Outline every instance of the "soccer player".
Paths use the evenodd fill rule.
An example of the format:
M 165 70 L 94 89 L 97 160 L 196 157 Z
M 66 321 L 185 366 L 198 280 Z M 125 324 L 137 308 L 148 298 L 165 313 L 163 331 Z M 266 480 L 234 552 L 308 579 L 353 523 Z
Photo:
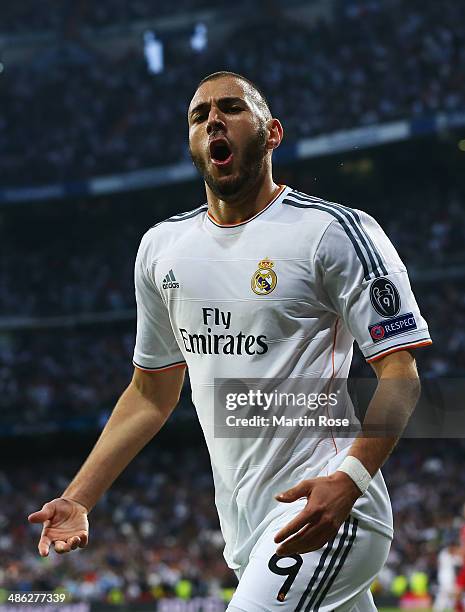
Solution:
M 88 544 L 87 513 L 140 449 L 158 432 L 178 402 L 186 365 L 189 369 L 193 398 L 211 457 L 218 513 L 226 545 L 224 555 L 240 582 L 227 611 L 253 612 L 375 609 L 369 587 L 386 560 L 393 534 L 390 503 L 380 468 L 397 441 L 398 433 L 381 437 L 307 437 L 299 427 L 289 437 L 216 437 L 214 425 L 214 378 L 305 380 L 347 378 L 355 339 L 379 379 L 366 417 L 392 414 L 408 418 L 419 396 L 419 381 L 412 349 L 431 343 L 426 323 L 419 312 L 404 265 L 379 225 L 368 214 L 310 196 L 272 181 L 272 153 L 280 144 L 284 132 L 258 88 L 244 76 L 228 72 L 210 74 L 199 84 L 188 110 L 189 142 L 192 159 L 205 181 L 207 203 L 187 213 L 177 214 L 151 228 L 142 239 L 135 265 L 137 324 L 133 379 L 119 400 L 93 451 L 61 497 L 48 502 L 28 520 L 44 523 L 38 551 L 46 557 L 52 544 L 60 554 Z
M 433 606 L 434 612 L 442 612 L 446 610 L 453 610 L 456 597 L 457 588 L 456 586 L 457 572 L 462 562 L 460 547 L 449 537 L 446 542 L 444 547 L 440 551 L 438 555 L 437 578 L 438 586 Z
M 460 569 L 456 578 L 455 602 L 454 607 L 455 612 L 464 612 L 465 575 L 465 523 L 460 527 L 459 543 L 459 554 L 461 558 Z M 462 520 L 465 520 L 465 505 L 462 506 Z

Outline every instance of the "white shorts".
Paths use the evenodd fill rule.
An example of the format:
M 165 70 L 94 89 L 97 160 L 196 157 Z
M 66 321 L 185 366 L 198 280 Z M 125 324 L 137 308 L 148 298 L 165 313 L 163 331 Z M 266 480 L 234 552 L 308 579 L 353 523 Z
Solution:
M 271 612 L 278 611 L 293 612 L 370 611 L 376 610 L 370 590 L 370 586 L 385 563 L 391 544 L 390 538 L 377 532 L 363 528 L 357 519 L 350 516 L 341 527 L 337 535 L 318 551 L 287 557 L 277 557 L 275 553 L 277 546 L 273 540 L 274 536 L 296 513 L 292 512 L 282 515 L 270 525 L 258 540 L 251 553 L 249 562 L 240 575 L 239 584 L 226 612 Z

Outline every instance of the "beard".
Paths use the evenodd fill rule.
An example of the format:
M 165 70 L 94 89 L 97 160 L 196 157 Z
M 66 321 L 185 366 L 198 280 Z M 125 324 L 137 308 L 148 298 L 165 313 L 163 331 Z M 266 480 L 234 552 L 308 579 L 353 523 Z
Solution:
M 249 140 L 245 145 L 239 167 L 236 176 L 217 179 L 208 171 L 207 161 L 200 155 L 194 154 L 189 146 L 190 155 L 195 166 L 213 193 L 219 198 L 224 199 L 230 197 L 237 196 L 255 184 L 261 174 L 263 168 L 265 156 L 267 152 L 266 145 L 266 131 L 265 126 L 260 126 L 257 131 Z

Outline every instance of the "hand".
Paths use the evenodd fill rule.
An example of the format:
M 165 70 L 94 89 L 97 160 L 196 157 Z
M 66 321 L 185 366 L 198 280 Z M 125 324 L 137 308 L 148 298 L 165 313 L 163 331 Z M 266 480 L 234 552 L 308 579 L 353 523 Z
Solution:
M 276 534 L 274 541 L 280 545 L 277 549 L 276 553 L 281 556 L 304 553 L 317 550 L 323 546 L 338 532 L 339 528 L 349 515 L 355 501 L 362 493 L 348 475 L 343 472 L 336 472 L 332 475 L 303 481 L 287 491 L 276 496 L 277 501 L 289 503 L 304 497 L 309 498 L 306 506 L 295 518 Z
M 48 556 L 50 547 L 54 543 L 54 548 L 57 553 L 66 553 L 79 547 L 84 548 L 88 542 L 88 533 L 89 529 L 87 517 L 87 509 L 81 504 L 73 500 L 61 498 L 57 498 L 45 504 L 42 509 L 29 515 L 28 519 L 30 523 L 43 523 L 43 527 L 38 546 L 40 556 L 44 557 Z

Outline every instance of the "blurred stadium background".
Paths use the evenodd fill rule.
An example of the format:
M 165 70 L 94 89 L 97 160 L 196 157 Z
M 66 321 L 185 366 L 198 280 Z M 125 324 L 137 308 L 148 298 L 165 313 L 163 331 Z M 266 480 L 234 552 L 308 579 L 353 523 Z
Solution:
M 22 0 L 4 3 L 0 11 L 0 415 L 0 607 L 7 610 L 6 591 L 67 590 L 72 596 L 77 612 L 103 608 L 187 612 L 224 610 L 236 581 L 221 559 L 223 544 L 214 507 L 210 467 L 186 384 L 181 403 L 161 435 L 140 455 L 91 514 L 90 544 L 86 551 L 40 559 L 36 551 L 38 530 L 27 524 L 27 515 L 61 492 L 90 449 L 118 397 L 130 380 L 135 318 L 132 270 L 139 239 L 149 226 L 177 212 L 192 209 L 204 201 L 203 187 L 188 158 L 185 110 L 198 81 L 219 68 L 241 72 L 261 85 L 285 128 L 285 142 L 276 155 L 276 179 L 312 194 L 366 210 L 376 217 L 395 244 L 410 271 L 413 288 L 431 330 L 434 346 L 416 354 L 422 378 L 465 377 L 465 3 L 461 0 L 221 0 L 132 0 Z M 401 442 L 384 469 L 394 507 L 396 535 L 388 561 L 373 590 L 380 607 L 431 607 L 438 587 L 437 554 L 452 541 L 458 543 L 465 497 L 464 440 L 407 440 Z M 352 374 L 373 375 L 357 352 Z

